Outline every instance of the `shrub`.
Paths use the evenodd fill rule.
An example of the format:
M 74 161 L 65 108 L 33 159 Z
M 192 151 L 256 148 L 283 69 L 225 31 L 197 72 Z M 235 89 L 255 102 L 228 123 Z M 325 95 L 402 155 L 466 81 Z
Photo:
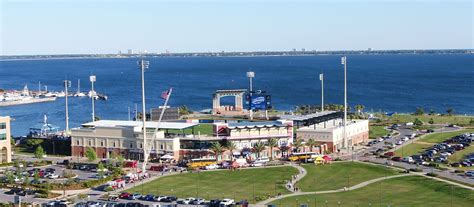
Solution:
M 37 198 L 48 198 L 48 194 L 39 194 L 39 193 L 34 196 Z
M 461 173 L 465 173 L 465 171 L 463 170 L 455 170 L 454 173 L 459 173 L 457 174 Z
M 415 172 L 421 172 L 424 171 L 420 168 L 410 168 L 410 171 Z
M 108 192 L 113 191 L 114 191 L 114 188 L 110 186 L 106 186 L 108 187 L 104 188 L 104 191 Z
M 425 175 L 432 177 L 436 177 L 439 176 L 435 173 L 432 173 L 430 172 Z

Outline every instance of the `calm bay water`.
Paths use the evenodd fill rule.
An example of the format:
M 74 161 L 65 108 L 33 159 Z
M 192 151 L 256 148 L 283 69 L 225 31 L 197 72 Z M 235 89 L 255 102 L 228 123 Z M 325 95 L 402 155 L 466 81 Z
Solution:
M 290 110 L 301 104 L 320 104 L 320 90 L 319 73 L 323 70 L 325 74 L 325 102 L 343 104 L 343 68 L 340 62 L 340 56 L 260 57 L 210 57 L 150 58 L 150 68 L 146 72 L 146 82 L 147 108 L 156 107 L 162 104 L 161 92 L 173 86 L 173 94 L 170 101 L 171 106 L 186 105 L 194 110 L 212 108 L 212 93 L 218 89 L 241 89 L 248 87 L 248 80 L 245 73 L 250 70 L 255 71 L 254 88 L 264 90 L 271 94 L 274 107 L 281 110 Z M 426 111 L 433 110 L 443 113 L 451 106 L 459 114 L 474 114 L 474 55 L 356 55 L 348 56 L 348 101 L 350 105 L 361 104 L 365 105 L 367 111 L 381 111 L 412 112 L 418 107 L 424 107 Z M 49 90 L 62 91 L 62 80 L 67 78 L 73 82 L 71 91 L 77 91 L 77 79 L 81 79 L 81 91 L 90 91 L 89 75 L 94 74 L 98 77 L 95 87 L 98 92 L 108 94 L 109 101 L 96 101 L 96 115 L 104 119 L 128 119 L 128 107 L 134 108 L 134 103 L 141 104 L 141 81 L 140 71 L 136 65 L 137 59 L 72 59 L 70 60 L 44 60 L 0 61 L 0 88 L 9 89 L 22 89 L 26 83 L 31 90 L 38 90 L 38 80 L 43 85 L 47 85 Z M 0 115 L 8 115 L 14 118 L 12 132 L 15 137 L 28 133 L 28 128 L 42 121 L 43 114 L 48 114 L 50 123 L 64 127 L 65 108 L 64 99 L 60 98 L 54 102 L 6 107 L 0 108 Z M 76 127 L 83 123 L 91 120 L 91 99 L 71 97 L 69 100 L 70 122 L 71 127 Z M 228 98 L 223 102 L 231 102 Z

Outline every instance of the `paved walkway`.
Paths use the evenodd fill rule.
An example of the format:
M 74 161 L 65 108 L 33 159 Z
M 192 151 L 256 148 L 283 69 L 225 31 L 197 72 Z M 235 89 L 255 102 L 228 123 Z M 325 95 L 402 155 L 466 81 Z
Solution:
M 296 175 L 294 175 L 294 177 L 290 182 L 285 185 L 286 189 L 291 192 L 299 192 L 300 190 L 301 189 L 296 189 L 295 187 L 298 181 L 300 180 L 307 175 L 307 170 L 302 167 L 298 165 L 291 164 L 290 166 L 295 168 L 299 170 L 297 171 L 300 172 Z
M 350 187 L 348 188 L 344 188 L 333 190 L 320 191 L 308 192 L 300 192 L 302 191 L 295 192 L 288 194 L 283 195 L 278 197 L 274 197 L 260 202 L 251 206 L 263 206 L 272 202 L 276 200 L 285 198 L 290 197 L 302 195 L 326 194 L 331 193 L 335 193 L 355 190 L 364 187 L 373 183 L 388 179 L 389 179 L 408 176 L 412 176 L 415 174 L 402 174 L 398 175 L 390 176 L 378 178 L 366 181 Z

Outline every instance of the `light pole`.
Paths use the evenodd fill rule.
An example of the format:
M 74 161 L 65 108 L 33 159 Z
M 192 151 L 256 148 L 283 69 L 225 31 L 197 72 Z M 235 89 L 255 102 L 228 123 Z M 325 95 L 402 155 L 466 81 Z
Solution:
M 248 73 L 247 71 L 247 76 L 249 79 L 249 87 L 250 101 L 249 105 L 250 104 L 249 110 L 250 120 L 254 119 L 253 118 L 253 111 L 251 107 L 252 105 L 251 101 L 253 92 L 253 83 L 252 81 L 255 76 L 255 73 L 251 71 L 249 71 Z
M 344 136 L 344 148 L 345 146 L 348 150 L 348 143 L 346 130 L 347 120 L 347 57 L 345 56 L 341 58 L 341 64 L 345 65 L 344 66 L 344 119 L 343 123 L 344 125 L 343 130 Z
M 94 103 L 95 95 L 94 86 L 94 82 L 96 82 L 96 77 L 95 75 L 91 75 L 90 77 L 91 87 L 91 91 L 92 107 L 92 121 L 95 121 L 95 108 Z
M 146 117 L 145 98 L 145 90 L 144 75 L 145 69 L 148 69 L 149 65 L 149 61 L 147 61 L 141 60 L 139 63 L 141 71 L 142 85 L 142 113 L 143 141 L 143 145 L 144 161 L 142 167 L 142 173 L 145 173 L 147 160 L 148 158 L 148 154 L 146 151 L 147 146 L 146 141 L 147 143 L 146 136 Z
M 321 73 L 319 77 L 319 78 L 321 82 L 321 112 L 325 111 L 324 110 L 324 76 L 322 72 Z
M 65 80 L 64 79 L 65 95 L 65 107 L 66 123 L 66 132 L 65 130 L 66 135 L 69 135 L 69 122 L 68 105 L 68 89 L 71 85 L 71 81 Z

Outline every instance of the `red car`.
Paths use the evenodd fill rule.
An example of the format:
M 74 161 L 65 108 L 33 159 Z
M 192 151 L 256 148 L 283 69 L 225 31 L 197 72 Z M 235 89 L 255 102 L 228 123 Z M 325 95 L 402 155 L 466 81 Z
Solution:
M 126 192 L 122 192 L 119 196 L 120 199 L 128 199 L 128 198 L 131 194 Z
M 386 156 L 391 157 L 395 155 L 394 152 L 387 152 L 383 154 Z
M 395 161 L 402 161 L 402 158 L 397 156 L 398 157 L 392 157 L 392 160 Z

